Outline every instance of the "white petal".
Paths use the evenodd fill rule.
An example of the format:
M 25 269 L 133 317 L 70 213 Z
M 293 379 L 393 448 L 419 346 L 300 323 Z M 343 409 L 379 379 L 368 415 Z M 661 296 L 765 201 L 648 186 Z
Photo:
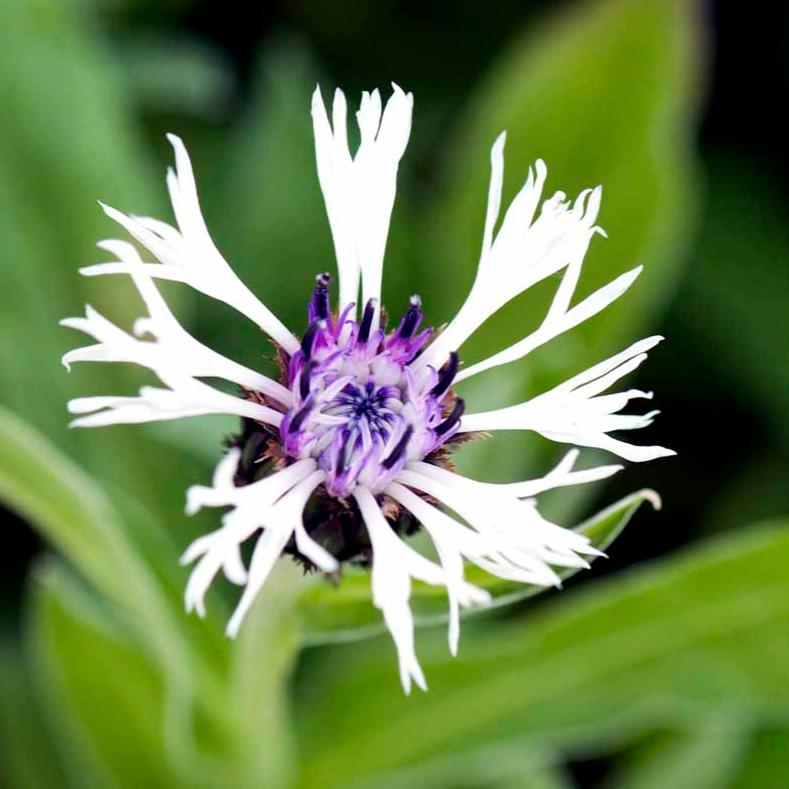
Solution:
M 340 309 L 359 300 L 359 280 L 361 275 L 364 303 L 373 298 L 379 304 L 384 253 L 395 195 L 397 171 L 410 134 L 413 97 L 393 84 L 393 93 L 382 112 L 380 95 L 377 91 L 363 94 L 357 117 L 361 138 L 357 152 L 353 157 L 348 147 L 346 121 L 347 111 L 345 97 L 340 90 L 335 92 L 331 125 L 318 87 L 313 95 L 312 112 L 318 174 L 332 233 L 338 265 L 340 285 Z M 373 328 L 377 328 L 378 312 Z
M 218 507 L 227 506 L 242 507 L 248 511 L 263 510 L 271 506 L 296 485 L 311 475 L 316 470 L 316 461 L 310 458 L 300 460 L 255 482 L 239 487 L 234 485 L 234 478 L 241 452 L 235 448 L 230 450 L 217 467 L 211 487 L 196 485 L 188 488 L 186 513 L 192 515 L 204 507 Z
M 385 490 L 389 495 L 404 506 L 418 518 L 433 541 L 446 577 L 446 583 L 450 606 L 448 639 L 451 654 L 456 655 L 459 641 L 459 628 L 460 608 L 472 605 L 486 605 L 490 600 L 490 595 L 486 591 L 464 582 L 464 554 L 473 560 L 473 556 L 484 554 L 483 542 L 474 532 L 433 507 L 400 484 L 394 482 Z
M 660 343 L 664 338 L 658 334 L 638 341 L 626 349 L 580 373 L 562 384 L 556 388 L 570 390 L 599 379 L 608 373 L 634 358 L 646 353 Z
M 605 395 L 600 394 L 625 375 L 637 368 L 646 358 L 646 352 L 660 341 L 661 337 L 652 337 L 640 341 L 545 393 L 518 405 L 481 413 L 465 415 L 461 421 L 460 431 L 521 430 L 532 430 L 551 440 L 583 446 L 605 449 L 631 461 L 641 462 L 675 454 L 672 450 L 657 446 L 639 447 L 610 437 L 608 433 L 619 430 L 633 430 L 649 425 L 657 412 L 653 411 L 642 415 L 617 414 L 633 398 L 652 397 L 649 393 L 633 390 Z
M 506 140 L 506 132 L 502 132 L 497 138 L 491 150 L 491 174 L 481 257 L 482 261 L 486 260 L 493 244 L 494 231 L 500 209 L 503 184 L 504 162 L 503 153 Z
M 556 488 L 589 483 L 608 478 L 622 469 L 622 465 L 609 465 L 574 471 L 573 467 L 580 453 L 576 448 L 567 452 L 556 467 L 540 478 L 511 483 L 475 483 L 485 487 L 492 491 L 498 491 L 521 498 L 530 498 Z M 455 480 L 457 475 L 441 467 L 426 462 L 412 462 L 409 467 L 421 474 L 451 485 Z
M 422 689 L 426 691 L 426 682 L 414 650 L 414 623 L 409 603 L 411 590 L 411 570 L 397 555 L 397 545 L 407 548 L 394 533 L 381 512 L 372 494 L 364 487 L 358 486 L 353 494 L 357 501 L 371 541 L 373 552 L 372 583 L 373 604 L 382 612 L 397 649 L 401 681 L 405 692 L 409 694 L 412 680 Z M 415 562 L 423 571 L 425 565 L 432 565 L 424 558 L 422 562 Z M 437 577 L 431 569 L 426 575 L 440 578 L 442 572 L 437 568 Z
M 302 511 L 311 493 L 324 478 L 323 472 L 315 470 L 315 462 L 311 460 L 300 461 L 255 483 L 239 487 L 234 486 L 234 477 L 240 457 L 239 449 L 231 449 L 219 463 L 214 473 L 213 488 L 195 486 L 188 491 L 187 513 L 193 513 L 203 506 L 233 506 L 232 510 L 224 516 L 221 528 L 194 541 L 180 558 L 183 565 L 198 561 L 190 576 L 185 593 L 186 608 L 204 616 L 204 595 L 220 568 L 232 582 L 247 585 L 238 607 L 228 626 L 228 634 L 235 635 L 245 614 L 265 580 L 274 562 L 296 529 L 303 529 L 301 522 Z M 261 527 L 263 532 L 257 544 L 248 570 L 244 567 L 239 547 Z M 336 570 L 336 561 L 331 557 L 324 564 Z
M 642 271 L 642 267 L 638 267 L 622 275 L 593 293 L 572 308 L 562 303 L 567 294 L 558 290 L 550 312 L 539 328 L 518 342 L 482 361 L 460 371 L 456 378 L 457 383 L 486 370 L 520 359 L 547 342 L 579 325 L 603 310 L 627 291 Z M 554 311 L 554 307 L 561 304 L 560 308 Z M 566 276 L 561 285 L 568 281 Z
M 331 573 L 336 571 L 339 566 L 338 561 L 321 546 L 310 537 L 303 525 L 302 519 L 298 519 L 295 524 L 295 532 L 296 544 L 299 552 L 325 573 Z
M 210 414 L 227 414 L 245 417 L 278 426 L 282 417 L 280 413 L 262 405 L 223 393 L 201 382 L 178 376 L 166 376 L 170 390 L 146 386 L 141 388 L 138 396 L 100 396 L 77 398 L 68 402 L 68 410 L 74 414 L 91 414 L 72 421 L 71 427 L 92 427 L 171 420 Z
M 135 248 L 126 242 L 108 240 L 101 245 L 116 254 L 127 269 L 148 310 L 148 317 L 139 319 L 134 326 L 137 336 L 152 335 L 153 341 L 142 340 L 123 331 L 88 306 L 85 317 L 62 320 L 63 325 L 83 331 L 99 341 L 98 345 L 77 349 L 66 354 L 62 360 L 66 366 L 75 361 L 131 362 L 150 368 L 163 380 L 172 373 L 195 378 L 202 377 L 219 378 L 265 394 L 288 406 L 292 403 L 292 395 L 284 386 L 217 353 L 198 341 L 182 328 L 155 287 Z
M 185 331 L 174 317 L 151 280 L 134 247 L 123 241 L 104 241 L 102 246 L 120 257 L 145 303 L 149 314 L 135 323 L 136 336 L 125 332 L 88 305 L 84 317 L 61 320 L 62 325 L 84 332 L 97 340 L 96 344 L 73 350 L 64 355 L 63 362 L 67 367 L 74 362 L 124 362 L 137 364 L 151 369 L 169 389 L 143 387 L 138 397 L 110 396 L 79 398 L 68 404 L 72 413 L 92 414 L 73 421 L 72 426 L 87 427 L 166 420 L 216 413 L 244 416 L 278 426 L 283 414 L 267 406 L 222 392 L 197 379 L 206 377 L 219 378 L 268 395 L 287 406 L 293 398 L 287 389 L 269 378 L 229 360 L 200 343 Z M 152 336 L 150 340 L 140 336 Z
M 535 216 L 546 176 L 546 169 L 543 161 L 537 161 L 534 170 L 530 170 L 525 183 L 508 208 L 498 230 L 494 233 L 500 206 L 503 171 L 504 136 L 500 135 L 494 144 L 491 155 L 491 175 L 482 251 L 476 277 L 467 299 L 450 323 L 415 363 L 417 367 L 440 368 L 451 352 L 459 349 L 472 333 L 494 313 L 515 297 L 543 279 L 569 267 L 564 284 L 560 289 L 554 312 L 542 333 L 547 336 L 549 329 L 558 331 L 559 314 L 567 311 L 589 241 L 598 230 L 595 225 L 600 203 L 600 188 L 582 193 L 574 203 L 566 202 L 562 192 L 543 202 L 539 215 Z M 505 353 L 515 359 L 532 349 L 533 338 L 515 351 L 508 349 Z
M 176 155 L 176 171 L 168 171 L 167 182 L 178 227 L 174 228 L 160 221 L 145 217 L 134 217 L 102 204 L 105 213 L 121 225 L 161 262 L 146 271 L 152 276 L 186 283 L 205 294 L 228 304 L 252 320 L 287 351 L 293 354 L 299 347 L 298 340 L 239 279 L 217 249 L 206 227 L 200 208 L 191 163 L 182 141 L 174 135 L 168 135 Z M 121 262 L 97 265 L 83 269 L 82 273 L 93 275 L 112 273 L 131 273 L 127 265 Z
M 352 302 L 358 302 L 358 291 L 361 271 L 356 240 L 353 230 L 354 215 L 353 196 L 351 189 L 353 177 L 353 162 L 347 144 L 347 108 L 344 94 L 339 89 L 335 92 L 333 108 L 333 128 L 329 121 L 319 87 L 315 88 L 312 99 L 312 113 L 317 169 L 332 234 L 339 275 L 339 296 L 340 310 Z
M 255 547 L 247 574 L 247 582 L 238 604 L 227 625 L 226 632 L 228 637 L 235 638 L 248 611 L 266 580 L 276 561 L 280 556 L 292 533 L 292 522 L 287 524 L 271 522 L 259 538 Z
M 293 488 L 269 511 L 258 516 L 263 522 L 264 529 L 254 549 L 247 576 L 247 584 L 236 608 L 226 628 L 226 632 L 229 637 L 235 637 L 248 611 L 275 563 L 296 528 L 301 521 L 303 510 L 311 493 L 324 479 L 323 471 L 316 471 Z M 336 569 L 336 561 L 329 557 L 334 563 L 331 569 Z
M 523 501 L 496 486 L 479 483 L 449 472 L 450 478 L 439 480 L 421 473 L 421 464 L 411 464 L 398 475 L 397 482 L 419 490 L 437 499 L 455 512 L 478 533 L 486 546 L 484 551 L 467 547 L 464 551 L 467 557 L 488 571 L 501 577 L 545 586 L 559 583 L 559 578 L 549 565 L 576 566 L 586 563 L 578 557 L 579 553 L 596 553 L 585 537 L 550 523 L 541 517 L 532 503 Z
M 228 554 L 222 566 L 223 571 L 228 580 L 237 585 L 242 585 L 246 584 L 248 577 L 247 571 L 241 555 L 240 546 L 236 546 L 228 550 Z

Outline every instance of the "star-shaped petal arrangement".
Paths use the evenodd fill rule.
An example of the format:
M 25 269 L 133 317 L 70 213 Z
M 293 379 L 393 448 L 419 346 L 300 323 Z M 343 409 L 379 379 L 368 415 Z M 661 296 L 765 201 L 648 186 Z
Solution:
M 446 588 L 449 608 L 449 647 L 457 652 L 461 608 L 487 605 L 490 594 L 464 580 L 466 561 L 508 581 L 543 586 L 558 585 L 561 568 L 579 568 L 598 552 L 585 536 L 545 520 L 535 498 L 546 490 L 604 479 L 622 468 L 617 464 L 576 471 L 577 448 L 542 478 L 503 484 L 482 483 L 457 474 L 450 458 L 456 446 L 482 432 L 528 429 L 556 442 L 605 450 L 637 463 L 673 454 L 660 446 L 635 446 L 609 434 L 650 425 L 655 414 L 620 414 L 631 399 L 652 397 L 638 390 L 609 393 L 610 387 L 641 364 L 661 337 L 646 338 L 537 397 L 499 410 L 471 414 L 453 388 L 460 381 L 517 360 L 603 310 L 626 291 L 641 272 L 637 267 L 572 305 L 586 251 L 598 228 L 601 187 L 583 192 L 571 202 L 561 192 L 542 200 L 547 168 L 539 159 L 501 218 L 505 134 L 496 139 L 491 152 L 491 177 L 478 271 L 466 301 L 443 331 L 423 327 L 422 299 L 413 296 L 399 320 L 387 329 L 380 304 L 383 263 L 399 165 L 410 135 L 413 97 L 396 86 L 384 107 L 378 91 L 364 93 L 356 116 L 361 140 L 354 155 L 348 147 L 346 97 L 336 90 L 330 120 L 319 89 L 313 94 L 312 113 L 318 174 L 338 261 L 338 299 L 333 302 L 330 274 L 320 273 L 307 305 L 307 329 L 299 339 L 238 278 L 211 239 L 200 209 L 192 165 L 181 139 L 170 134 L 177 166 L 166 174 L 176 225 L 103 207 L 151 257 L 146 261 L 129 241 L 107 240 L 98 245 L 114 259 L 82 269 L 84 275 L 129 275 L 148 310 L 128 334 L 88 305 L 85 316 L 62 322 L 91 336 L 96 343 L 66 353 L 63 362 L 132 362 L 152 370 L 163 386 L 142 388 L 136 396 L 86 396 L 69 402 L 75 425 L 84 427 L 165 420 L 220 413 L 240 417 L 241 431 L 218 463 L 211 486 L 196 485 L 187 491 L 187 513 L 206 507 L 226 508 L 219 529 L 196 540 L 183 554 L 183 564 L 194 564 L 185 592 L 186 608 L 204 616 L 206 592 L 219 572 L 244 589 L 226 630 L 233 637 L 279 556 L 289 554 L 305 566 L 340 578 L 344 562 L 370 568 L 373 604 L 380 610 L 396 645 L 403 687 L 427 686 L 416 656 L 410 599 L 412 579 Z M 279 381 L 231 360 L 203 345 L 179 324 L 156 287 L 156 279 L 182 282 L 235 309 L 256 324 L 277 345 Z M 522 292 L 551 276 L 560 281 L 541 325 L 520 341 L 467 368 L 458 356 L 467 339 L 493 314 Z M 434 543 L 436 561 L 413 549 L 407 538 L 421 527 Z M 234 385 L 234 395 L 207 382 L 219 379 Z M 247 564 L 241 552 L 246 541 L 255 542 Z

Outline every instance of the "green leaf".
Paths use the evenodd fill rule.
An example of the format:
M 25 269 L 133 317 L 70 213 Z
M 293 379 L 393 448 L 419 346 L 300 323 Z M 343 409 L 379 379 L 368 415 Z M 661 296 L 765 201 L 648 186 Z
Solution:
M 119 515 L 94 480 L 61 454 L 44 438 L 10 412 L 0 408 L 0 500 L 23 516 L 53 545 L 63 552 L 97 589 L 137 617 L 141 626 L 146 629 L 152 642 L 163 648 L 172 642 L 173 610 L 150 569 L 131 546 Z
M 82 576 L 101 594 L 107 597 L 130 622 L 146 652 L 166 666 L 184 694 L 192 682 L 205 682 L 203 696 L 219 693 L 212 672 L 227 663 L 227 646 L 221 634 L 223 626 L 215 617 L 206 621 L 184 615 L 182 607 L 182 589 L 186 574 L 178 565 L 172 542 L 166 540 L 159 525 L 138 502 L 119 492 L 112 503 L 96 481 L 58 452 L 56 448 L 10 412 L 0 408 L 0 501 L 23 516 L 49 543 L 66 556 Z M 186 706 L 192 706 L 193 699 L 185 699 Z
M 126 35 L 122 43 L 120 54 L 127 83 L 125 87 L 147 111 L 164 113 L 169 117 L 176 113 L 190 115 L 216 122 L 222 120 L 238 90 L 229 58 L 208 42 L 191 36 L 178 36 L 169 31 L 166 36 L 148 34 Z
M 66 440 L 64 402 L 70 386 L 59 364 L 59 357 L 69 346 L 69 333 L 57 325 L 59 319 L 81 309 L 87 296 L 102 287 L 79 276 L 76 268 L 96 258 L 95 241 L 106 237 L 111 226 L 95 203 L 99 197 L 149 211 L 154 201 L 149 179 L 149 163 L 142 150 L 109 53 L 102 48 L 76 0 L 9 0 L 0 7 L 0 136 L 0 226 L 5 241 L 2 250 L 6 286 L 2 298 L 3 328 L 25 338 L 23 354 L 17 344 L 4 345 L 13 375 L 3 375 L 3 390 L 8 402 L 60 440 Z M 117 317 L 132 317 L 128 298 L 116 299 Z
M 279 562 L 253 604 L 233 652 L 227 685 L 227 704 L 232 709 L 238 732 L 239 771 L 244 770 L 239 786 L 289 786 L 296 771 L 297 754 L 294 737 L 289 683 L 298 654 L 299 644 L 296 635 L 296 622 L 293 611 L 303 584 L 303 573 L 291 562 Z
M 212 774 L 217 781 L 237 770 L 239 776 L 249 776 L 251 768 L 278 770 L 284 749 L 260 754 L 257 737 L 262 727 L 261 707 L 268 710 L 268 719 L 283 723 L 267 739 L 273 743 L 275 733 L 285 741 L 284 714 L 275 715 L 276 705 L 284 709 L 283 686 L 293 659 L 292 637 L 275 629 L 276 621 L 293 625 L 282 597 L 276 604 L 282 618 L 270 616 L 266 630 L 253 631 L 232 649 L 215 623 L 204 624 L 196 617 L 187 618 L 181 608 L 181 588 L 171 583 L 172 573 L 180 571 L 173 557 L 171 573 L 157 561 L 143 559 L 129 541 L 123 519 L 137 519 L 139 534 L 148 533 L 147 551 L 162 547 L 160 533 L 141 523 L 149 516 L 134 503 L 119 495 L 123 516 L 112 506 L 95 482 L 61 455 L 41 437 L 8 412 L 0 410 L 0 500 L 27 518 L 53 545 L 60 549 L 91 584 L 103 595 L 113 611 L 110 621 L 121 630 L 145 663 L 151 665 L 167 694 L 168 746 L 178 764 L 192 764 L 197 773 Z M 64 659 L 63 670 L 76 671 L 80 652 L 76 650 Z M 240 650 L 245 668 L 230 668 L 230 653 Z M 266 642 L 266 650 L 243 648 L 250 638 L 252 643 Z M 238 702 L 239 695 L 262 705 L 252 709 Z M 270 663 L 263 675 L 258 676 L 260 654 Z M 280 587 L 274 581 L 263 599 L 268 599 Z M 228 672 L 243 679 L 242 685 L 228 679 Z M 161 578 L 152 571 L 158 564 Z M 270 698 L 265 703 L 264 687 Z
M 159 672 L 107 614 L 62 566 L 50 561 L 37 575 L 30 637 L 37 680 L 48 708 L 50 719 L 59 732 L 61 749 L 67 754 L 72 784 L 80 786 L 96 785 L 165 787 L 185 784 L 168 760 L 165 738 L 165 689 Z
M 305 677 L 299 705 L 302 738 L 314 755 L 301 778 L 306 786 L 336 786 L 352 774 L 360 778 L 443 754 L 515 737 L 525 745 L 537 743 L 561 749 L 581 746 L 602 748 L 621 732 L 654 729 L 656 725 L 689 725 L 734 711 L 738 716 L 784 714 L 789 699 L 789 681 L 785 669 L 789 651 L 789 523 L 781 521 L 694 547 L 682 555 L 577 588 L 535 612 L 527 622 L 466 629 L 466 641 L 457 660 L 446 658 L 444 640 L 423 635 L 419 647 L 431 685 L 430 693 L 404 698 L 397 684 L 393 655 L 387 661 L 373 642 L 325 650 L 320 659 L 322 671 L 333 679 L 330 688 L 309 674 Z
M 61 758 L 56 750 L 50 730 L 43 717 L 38 700 L 33 692 L 31 672 L 24 658 L 26 657 L 17 645 L 8 642 L 0 645 L 0 762 L 2 766 L 4 785 L 18 789 L 41 789 L 45 787 L 66 786 L 66 778 Z
M 767 725 L 753 734 L 747 753 L 740 770 L 726 789 L 782 789 L 789 784 L 789 764 L 787 760 L 789 745 L 789 730 L 785 727 Z
M 384 775 L 378 775 L 372 780 L 351 783 L 354 789 L 434 789 L 438 787 L 494 787 L 498 789 L 571 789 L 573 783 L 557 763 L 558 755 L 538 748 L 524 748 L 519 742 L 501 744 L 464 753 L 456 753 L 451 756 L 400 769 Z
M 626 757 L 623 765 L 617 769 L 608 784 L 613 789 L 662 789 L 668 785 L 673 789 L 728 789 L 740 766 L 749 744 L 749 734 L 744 730 L 743 721 L 733 717 L 703 721 L 689 730 L 663 732 L 654 736 Z
M 789 438 L 787 394 L 789 387 L 789 321 L 784 296 L 789 289 L 789 235 L 786 220 L 785 197 L 780 184 L 765 174 L 765 169 L 731 152 L 709 158 L 708 167 L 708 201 L 698 247 L 672 314 L 673 324 L 691 352 L 704 351 L 704 362 L 727 389 L 761 412 L 767 430 L 785 443 Z
M 299 611 L 302 641 L 309 645 L 348 641 L 373 635 L 384 630 L 381 614 L 372 606 L 369 571 L 347 567 L 337 587 L 331 585 L 322 577 L 317 577 L 302 594 Z M 655 492 L 644 490 L 632 494 L 607 508 L 579 526 L 576 530 L 588 537 L 594 547 L 604 551 L 621 532 L 644 501 L 649 501 L 655 506 L 660 506 Z M 515 602 L 545 591 L 545 587 L 517 584 L 491 576 L 475 566 L 468 566 L 466 576 L 467 580 L 490 591 L 494 598 L 493 605 L 476 611 L 478 613 Z M 439 624 L 446 621 L 446 594 L 443 588 L 415 583 L 411 601 L 417 625 Z M 563 568 L 558 573 L 565 580 L 578 572 L 577 568 Z
M 57 730 L 61 747 L 69 756 L 68 765 L 80 785 L 167 786 L 214 786 L 222 784 L 284 786 L 293 767 L 286 685 L 296 652 L 289 601 L 295 594 L 295 568 L 281 564 L 255 604 L 238 645 L 234 645 L 231 663 L 221 675 L 194 672 L 189 654 L 172 655 L 169 663 L 151 657 L 145 643 L 114 607 L 94 598 L 61 563 L 49 561 L 37 572 L 29 634 L 36 672 L 52 726 Z M 283 576 L 283 570 L 293 570 L 289 578 Z
M 531 27 L 505 50 L 473 93 L 456 133 L 445 146 L 443 187 L 434 211 L 426 212 L 426 224 L 432 240 L 420 260 L 418 276 L 428 312 L 436 324 L 449 319 L 462 302 L 472 282 L 480 248 L 489 176 L 489 149 L 501 130 L 507 130 L 505 195 L 512 197 L 528 166 L 541 156 L 548 165 L 548 194 L 558 188 L 573 196 L 596 183 L 605 185 L 600 222 L 610 237 L 593 241 L 579 289 L 586 293 L 641 263 L 646 265 L 641 279 L 615 306 L 528 357 L 497 372 L 481 373 L 478 386 L 472 379 L 465 390 L 469 410 L 508 405 L 542 391 L 635 340 L 659 317 L 675 287 L 696 213 L 695 165 L 692 150 L 703 48 L 699 33 L 697 3 L 678 0 L 607 0 L 568 5 L 544 24 Z M 462 349 L 466 364 L 485 357 L 525 335 L 546 308 L 556 281 L 543 284 L 505 308 Z M 538 470 L 547 459 L 544 450 L 524 452 L 522 435 L 507 442 L 472 442 L 460 455 L 461 470 L 500 479 Z

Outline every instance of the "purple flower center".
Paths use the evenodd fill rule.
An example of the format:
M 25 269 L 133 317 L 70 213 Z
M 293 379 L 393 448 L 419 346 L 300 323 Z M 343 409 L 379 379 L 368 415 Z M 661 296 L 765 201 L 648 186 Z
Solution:
M 413 297 L 397 328 L 388 334 L 384 329 L 373 329 L 377 306 L 372 300 L 366 305 L 360 322 L 349 318 L 350 307 L 335 317 L 331 314 L 327 274 L 319 276 L 309 307 L 309 325 L 298 352 L 290 358 L 287 381 L 294 395 L 294 405 L 284 418 L 279 432 L 285 454 L 293 458 L 314 457 L 327 476 L 326 489 L 331 496 L 345 499 L 359 482 L 380 493 L 408 461 L 426 457 L 451 438 L 457 430 L 464 405 L 450 390 L 459 363 L 455 354 L 439 372 L 428 366 L 415 370 L 410 365 L 433 334 L 432 329 L 419 330 L 423 315 L 419 298 Z

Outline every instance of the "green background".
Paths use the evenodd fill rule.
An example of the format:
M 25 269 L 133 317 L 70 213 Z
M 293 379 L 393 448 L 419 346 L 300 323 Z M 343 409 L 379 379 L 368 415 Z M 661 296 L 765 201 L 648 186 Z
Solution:
M 762 5 L 692 0 L 563 0 L 559 2 L 241 2 L 197 0 L 0 0 L 0 486 L 5 538 L 0 567 L 0 785 L 12 787 L 694 787 L 784 787 L 789 785 L 789 181 L 787 170 L 789 13 Z M 191 538 L 212 528 L 217 513 L 183 516 L 184 489 L 207 479 L 233 421 L 211 417 L 193 422 L 70 432 L 64 403 L 75 395 L 130 393 L 147 378 L 120 365 L 87 365 L 67 375 L 58 359 L 79 339 L 57 323 L 89 303 L 127 327 L 141 308 L 123 279 L 80 278 L 77 267 L 100 259 L 94 243 L 119 232 L 95 205 L 97 198 L 128 212 L 169 218 L 163 175 L 171 155 L 165 132 L 182 135 L 194 159 L 206 219 L 221 250 L 260 298 L 299 333 L 313 275 L 333 266 L 331 241 L 315 172 L 309 109 L 312 88 L 342 86 L 349 97 L 394 80 L 415 94 L 414 128 L 400 174 L 384 279 L 384 299 L 393 313 L 420 292 L 431 324 L 440 325 L 456 311 L 473 278 L 482 231 L 491 143 L 507 128 L 505 193 L 513 195 L 530 161 L 546 159 L 549 191 L 605 185 L 600 222 L 610 237 L 592 242 L 579 297 L 639 263 L 646 269 L 632 291 L 601 315 L 525 359 L 461 386 L 474 410 L 522 401 L 650 332 L 667 336 L 632 383 L 655 392 L 660 419 L 633 440 L 673 447 L 678 457 L 627 469 L 608 483 L 545 496 L 545 512 L 584 529 L 611 555 L 555 593 L 494 587 L 511 604 L 465 619 L 459 657 L 447 654 L 442 598 L 416 588 L 417 648 L 431 691 L 402 696 L 393 645 L 380 629 L 365 575 L 352 572 L 337 591 L 281 561 L 236 643 L 221 634 L 238 590 L 217 583 L 205 622 L 183 614 L 181 596 L 187 573 L 176 560 Z M 267 369 L 268 342 L 236 315 L 178 285 L 162 288 L 182 322 L 208 344 L 250 366 Z M 546 470 L 561 451 L 535 436 L 513 433 L 464 448 L 460 468 L 483 479 L 510 481 Z M 542 316 L 554 282 L 512 301 L 463 351 L 470 363 L 518 338 Z M 662 511 L 643 505 L 645 487 L 662 494 Z M 585 450 L 588 464 L 608 459 Z

